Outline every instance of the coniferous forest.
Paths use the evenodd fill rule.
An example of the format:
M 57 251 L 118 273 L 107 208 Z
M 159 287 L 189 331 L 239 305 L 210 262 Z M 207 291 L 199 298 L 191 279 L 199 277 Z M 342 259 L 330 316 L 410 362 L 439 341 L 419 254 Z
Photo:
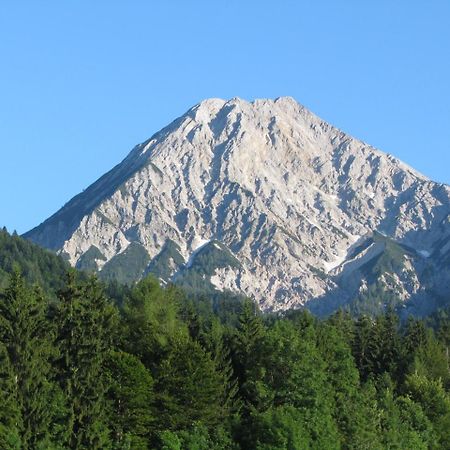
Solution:
M 156 279 L 149 277 L 130 287 L 111 282 L 100 282 L 94 277 L 69 269 L 55 256 L 3 231 L 0 235 L 0 448 L 7 449 L 305 449 L 450 449 L 450 382 L 448 352 L 450 337 L 450 319 L 444 310 L 426 320 L 410 319 L 402 324 L 391 309 L 376 317 L 353 317 L 341 311 L 323 321 L 305 311 L 293 311 L 282 316 L 261 314 L 252 302 L 231 298 L 194 297 L 174 286 L 161 287 Z

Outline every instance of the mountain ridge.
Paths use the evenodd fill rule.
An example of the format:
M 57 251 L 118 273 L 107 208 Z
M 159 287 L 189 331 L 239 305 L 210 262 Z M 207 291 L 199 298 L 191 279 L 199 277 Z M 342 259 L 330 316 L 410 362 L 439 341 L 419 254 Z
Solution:
M 218 240 L 243 264 L 241 268 L 218 268 L 212 278 L 217 289 L 239 291 L 254 298 L 264 310 L 277 310 L 301 306 L 335 291 L 343 298 L 342 289 L 335 282 L 333 273 L 347 261 L 352 250 L 378 232 L 415 249 L 418 255 L 431 255 L 435 243 L 449 236 L 450 188 L 446 185 L 435 183 L 393 156 L 386 154 L 326 123 L 290 97 L 280 97 L 275 100 L 259 99 L 249 103 L 236 97 L 230 100 L 208 99 L 195 106 L 143 143 L 136 146 L 124 160 L 43 223 L 24 236 L 65 255 L 72 265 L 94 246 L 102 255 L 95 261 L 99 270 L 133 243 L 146 249 L 150 265 L 169 240 L 178 246 L 185 265 L 175 264 L 173 276 L 184 269 L 200 242 Z

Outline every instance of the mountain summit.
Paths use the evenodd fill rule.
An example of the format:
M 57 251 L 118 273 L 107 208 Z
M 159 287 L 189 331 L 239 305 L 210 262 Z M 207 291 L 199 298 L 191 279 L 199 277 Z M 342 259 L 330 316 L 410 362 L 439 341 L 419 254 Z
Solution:
M 435 307 L 448 299 L 450 255 L 450 187 L 433 182 L 392 156 L 384 153 L 324 122 L 290 97 L 282 97 L 274 100 L 208 99 L 195 106 L 147 141 L 135 147 L 124 160 L 43 223 L 26 234 L 27 239 L 64 254 L 73 266 L 99 271 L 101 275 L 132 281 L 152 271 L 164 282 L 206 283 L 213 290 L 232 290 L 253 297 L 264 310 L 282 310 L 307 304 L 316 311 L 326 313 L 343 304 L 359 301 L 380 289 L 386 299 L 391 295 L 417 310 Z

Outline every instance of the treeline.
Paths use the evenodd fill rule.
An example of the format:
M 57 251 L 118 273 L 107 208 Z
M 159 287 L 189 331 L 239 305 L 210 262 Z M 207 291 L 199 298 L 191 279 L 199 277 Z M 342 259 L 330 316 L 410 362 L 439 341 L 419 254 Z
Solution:
M 54 295 L 54 292 L 62 287 L 64 283 L 64 276 L 70 266 L 61 257 L 30 242 L 17 235 L 17 233 L 9 234 L 6 228 L 4 227 L 0 229 L 0 289 L 4 289 L 7 285 L 9 281 L 9 276 L 13 272 L 14 268 L 18 268 L 28 282 L 32 283 L 36 283 L 49 295 Z
M 103 286 L 94 278 L 84 279 L 70 271 L 56 297 L 48 296 L 37 285 L 30 287 L 16 270 L 0 297 L 0 448 L 5 449 L 281 449 L 407 449 L 450 448 L 450 409 L 448 352 L 450 321 L 444 316 L 435 319 L 435 331 L 422 321 L 410 320 L 402 329 L 392 311 L 374 320 L 365 317 L 355 320 L 342 312 L 320 322 L 306 312 L 293 312 L 283 317 L 261 316 L 252 303 L 213 304 L 206 299 L 190 300 L 176 287 L 161 288 L 156 280 L 149 278 L 130 288 Z

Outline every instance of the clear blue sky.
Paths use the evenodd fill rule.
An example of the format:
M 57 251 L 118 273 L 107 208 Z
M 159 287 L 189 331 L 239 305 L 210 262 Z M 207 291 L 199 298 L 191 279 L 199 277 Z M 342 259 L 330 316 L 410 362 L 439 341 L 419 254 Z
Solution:
M 249 99 L 290 95 L 326 120 L 357 137 L 400 158 L 431 178 L 441 182 L 450 182 L 450 2 L 409 0 L 347 1 L 194 1 L 45 1 L 6 0 L 0 3 L 0 141 L 1 163 L 0 192 L 0 224 L 23 233 L 38 224 L 127 155 L 129 150 L 199 101 L 208 97 L 230 98 L 236 96 Z

